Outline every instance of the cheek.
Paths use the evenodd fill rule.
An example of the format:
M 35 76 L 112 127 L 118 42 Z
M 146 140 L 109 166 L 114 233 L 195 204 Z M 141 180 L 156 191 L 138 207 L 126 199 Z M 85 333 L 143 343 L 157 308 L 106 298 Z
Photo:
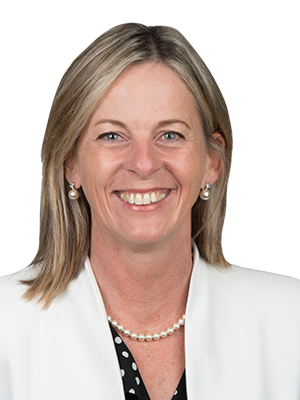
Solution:
M 195 171 L 193 175 L 193 181 L 191 187 L 191 195 L 192 205 L 195 203 L 199 195 L 201 189 L 202 183 L 202 175 L 200 172 L 200 170 L 195 168 Z M 198 168 L 200 167 L 198 166 L 197 166 Z
M 104 151 L 97 150 L 84 155 L 82 154 L 79 170 L 82 187 L 86 195 L 88 202 L 93 201 L 93 198 L 101 198 L 104 202 L 103 198 L 108 196 L 111 191 L 115 190 L 116 182 L 120 182 L 120 165 L 122 165 L 121 157 L 112 157 L 110 153 L 104 150 Z
M 88 182 L 94 180 L 102 169 L 101 161 L 103 160 L 97 149 L 92 146 L 82 146 L 79 151 L 78 156 L 78 173 L 82 181 L 82 185 L 87 185 Z
M 200 151 L 194 151 L 190 151 L 180 155 L 180 156 L 177 160 L 176 169 L 177 175 L 177 179 L 181 186 L 185 196 L 187 196 L 189 202 L 193 205 L 197 199 L 200 191 L 205 172 L 205 157 L 200 157 L 199 155 Z

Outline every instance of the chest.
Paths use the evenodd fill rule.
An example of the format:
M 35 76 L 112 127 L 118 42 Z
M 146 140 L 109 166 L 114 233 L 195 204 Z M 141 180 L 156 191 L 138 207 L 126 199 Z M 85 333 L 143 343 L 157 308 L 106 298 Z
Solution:
M 151 400 L 160 400 L 162 397 L 167 400 L 171 400 L 182 377 L 185 367 L 184 342 L 184 331 L 170 337 L 170 336 L 165 339 L 161 339 L 156 342 L 137 342 L 127 338 L 124 340 L 137 365 L 142 378 Z

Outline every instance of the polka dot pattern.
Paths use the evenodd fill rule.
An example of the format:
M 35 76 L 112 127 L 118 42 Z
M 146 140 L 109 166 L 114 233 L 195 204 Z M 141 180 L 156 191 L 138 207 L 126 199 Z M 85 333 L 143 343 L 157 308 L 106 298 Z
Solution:
M 121 344 L 122 342 L 122 340 L 119 336 L 115 338 L 115 343 L 117 344 Z
M 110 327 L 112 334 L 119 362 L 121 377 L 122 377 L 125 396 L 125 400 L 151 400 L 148 393 L 138 369 L 138 367 L 131 353 L 126 345 L 120 337 L 115 329 L 110 325 Z M 187 400 L 186 388 L 185 371 L 184 372 L 176 390 L 171 400 Z

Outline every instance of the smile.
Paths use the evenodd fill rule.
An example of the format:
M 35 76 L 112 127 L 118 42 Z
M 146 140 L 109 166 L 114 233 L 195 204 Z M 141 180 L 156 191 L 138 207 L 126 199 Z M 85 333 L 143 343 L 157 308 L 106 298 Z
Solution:
M 120 198 L 127 203 L 131 204 L 132 205 L 147 205 L 160 202 L 162 200 L 168 195 L 170 191 L 168 189 L 167 191 L 161 192 L 150 192 L 142 194 L 138 193 L 118 192 L 117 193 Z

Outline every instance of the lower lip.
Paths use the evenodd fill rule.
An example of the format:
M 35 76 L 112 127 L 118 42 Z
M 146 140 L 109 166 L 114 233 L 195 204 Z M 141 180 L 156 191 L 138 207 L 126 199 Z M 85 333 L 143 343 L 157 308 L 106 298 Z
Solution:
M 160 207 L 171 197 L 174 192 L 174 190 L 170 190 L 167 196 L 165 196 L 161 201 L 154 203 L 153 203 L 146 205 L 140 205 L 130 204 L 121 199 L 116 192 L 112 192 L 115 199 L 119 201 L 122 205 L 129 209 L 133 211 L 144 212 L 151 211 L 155 210 Z

